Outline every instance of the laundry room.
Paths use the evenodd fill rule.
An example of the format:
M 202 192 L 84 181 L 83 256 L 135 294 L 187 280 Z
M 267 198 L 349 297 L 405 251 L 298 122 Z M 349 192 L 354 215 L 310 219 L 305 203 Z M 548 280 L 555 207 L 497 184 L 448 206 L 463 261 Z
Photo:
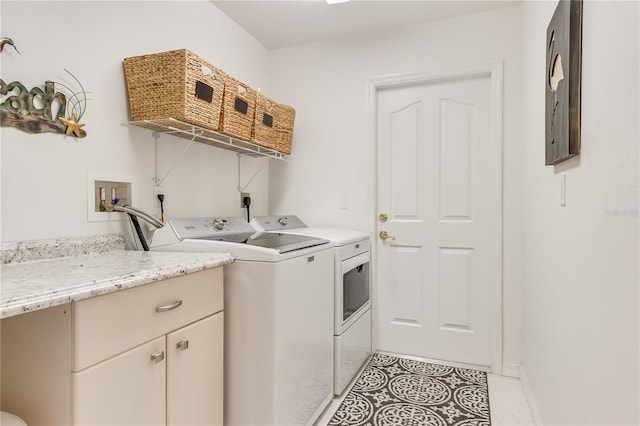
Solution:
M 0 1 L 0 103 L 0 238 L 2 257 L 0 300 L 2 351 L 0 409 L 35 425 L 59 418 L 58 424 L 221 424 L 356 424 L 357 397 L 375 425 L 390 419 L 355 382 L 360 377 L 386 381 L 381 391 L 394 395 L 391 382 L 396 369 L 418 371 L 423 392 L 442 389 L 443 400 L 406 406 L 409 417 L 430 416 L 445 425 L 471 419 L 486 424 L 636 424 L 640 423 L 639 204 L 639 7 L 636 1 L 350 1 L 333 4 L 325 1 Z M 207 77 L 211 69 L 249 89 L 258 97 L 281 104 L 291 120 L 289 146 L 266 146 L 186 121 L 151 123 L 132 117 L 132 78 L 126 75 L 126 59 L 168 52 L 184 52 Z M 579 146 L 570 146 L 568 155 L 551 163 L 545 157 L 547 63 L 551 27 L 563 6 L 578 6 L 580 71 L 575 75 L 566 56 L 559 88 L 577 80 Z M 193 336 L 216 334 L 210 354 L 195 358 L 194 390 L 175 377 L 179 362 L 168 346 L 198 351 L 197 338 L 183 338 L 194 324 Z M 133 356 L 144 352 L 144 362 L 166 366 L 162 378 L 133 372 Z M 126 398 L 147 393 L 126 376 L 145 383 L 160 379 L 162 391 L 132 405 Z M 455 382 L 479 391 L 481 409 L 466 407 Z M 222 88 L 201 83 L 195 90 L 199 97 L 213 96 L 225 110 Z M 139 314 L 135 306 L 149 302 L 161 320 Z M 137 71 L 146 80 L 158 79 L 158 69 Z M 117 377 L 122 380 L 103 387 L 94 384 Z M 44 294 L 48 280 L 63 283 Z M 458 414 L 445 413 L 449 403 L 457 403 Z M 152 101 L 161 97 L 147 88 L 143 94 Z M 37 394 L 22 382 L 39 383 Z M 184 296 L 173 291 L 183 281 Z M 198 372 L 211 363 L 210 376 Z M 304 291 L 290 283 L 305 281 Z

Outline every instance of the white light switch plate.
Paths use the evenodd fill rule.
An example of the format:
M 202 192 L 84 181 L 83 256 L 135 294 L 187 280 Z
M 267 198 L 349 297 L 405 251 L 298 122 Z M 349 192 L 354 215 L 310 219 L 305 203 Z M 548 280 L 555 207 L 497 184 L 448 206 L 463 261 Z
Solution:
M 561 176 L 560 187 L 560 204 L 561 208 L 566 206 L 566 174 L 563 173 Z

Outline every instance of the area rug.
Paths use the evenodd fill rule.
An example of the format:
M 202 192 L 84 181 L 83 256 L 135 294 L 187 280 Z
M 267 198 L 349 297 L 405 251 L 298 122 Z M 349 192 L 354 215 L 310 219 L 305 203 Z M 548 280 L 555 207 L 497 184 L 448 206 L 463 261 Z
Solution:
M 401 426 L 427 425 L 442 426 L 448 425 L 463 426 L 490 426 L 490 418 L 487 377 L 485 372 L 430 363 L 376 353 L 372 358 L 329 422 L 328 426 Z

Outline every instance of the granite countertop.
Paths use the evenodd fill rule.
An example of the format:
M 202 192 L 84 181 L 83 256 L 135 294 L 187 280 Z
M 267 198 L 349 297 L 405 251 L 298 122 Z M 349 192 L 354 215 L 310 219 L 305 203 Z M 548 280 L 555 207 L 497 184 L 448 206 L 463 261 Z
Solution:
M 233 256 L 225 253 L 183 253 L 114 250 L 98 254 L 77 255 L 17 263 L 0 264 L 0 319 L 96 296 L 224 265 L 233 262 Z

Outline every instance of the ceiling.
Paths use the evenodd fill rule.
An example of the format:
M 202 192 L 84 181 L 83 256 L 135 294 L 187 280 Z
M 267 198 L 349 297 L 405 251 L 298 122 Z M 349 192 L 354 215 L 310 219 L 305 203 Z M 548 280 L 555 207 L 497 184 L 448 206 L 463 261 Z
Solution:
M 320 41 L 358 33 L 392 29 L 421 22 L 430 21 L 479 12 L 519 4 L 521 0 L 440 0 L 414 0 L 410 1 L 396 0 L 358 0 L 336 4 L 328 4 L 323 0 L 255 1 L 233 0 L 210 0 L 222 11 L 269 49 Z

